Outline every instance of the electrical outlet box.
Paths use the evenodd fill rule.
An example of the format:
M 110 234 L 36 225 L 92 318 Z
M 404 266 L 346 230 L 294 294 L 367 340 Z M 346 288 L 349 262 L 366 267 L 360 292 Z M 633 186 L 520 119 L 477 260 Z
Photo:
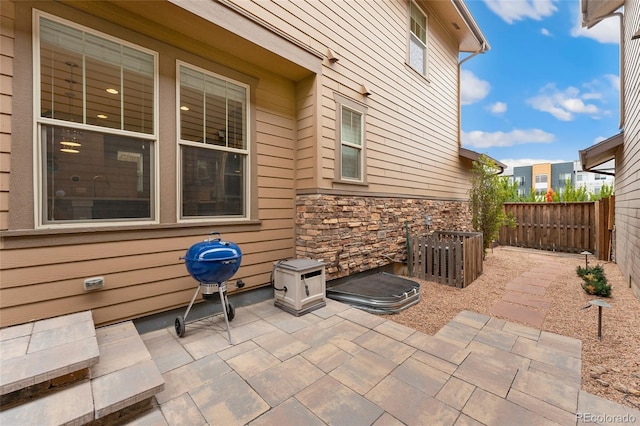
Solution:
M 94 290 L 103 288 L 104 284 L 104 278 L 102 277 L 91 277 L 93 278 L 88 278 L 84 280 L 84 290 L 86 291 L 90 290 Z

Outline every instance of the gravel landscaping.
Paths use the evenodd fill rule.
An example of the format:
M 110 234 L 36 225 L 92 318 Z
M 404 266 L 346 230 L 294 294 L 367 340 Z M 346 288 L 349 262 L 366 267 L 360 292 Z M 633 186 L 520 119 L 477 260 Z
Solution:
M 583 309 L 595 296 L 587 294 L 581 287 L 582 280 L 576 273 L 577 266 L 584 266 L 584 256 L 505 247 L 497 247 L 488 252 L 483 265 L 483 274 L 466 288 L 460 289 L 432 282 L 414 279 L 421 284 L 421 302 L 394 316 L 392 320 L 432 335 L 464 309 L 488 315 L 494 303 L 501 300 L 506 291 L 505 285 L 521 274 L 535 268 L 551 255 L 556 263 L 566 266 L 566 270 L 547 288 L 546 297 L 553 301 L 541 329 L 582 340 L 582 389 L 591 393 L 636 409 L 640 409 L 640 301 L 635 297 L 615 263 L 598 261 L 589 255 L 589 266 L 603 265 L 608 282 L 612 287 L 611 298 L 604 299 L 613 307 L 603 309 L 602 340 L 597 338 L 598 307 Z

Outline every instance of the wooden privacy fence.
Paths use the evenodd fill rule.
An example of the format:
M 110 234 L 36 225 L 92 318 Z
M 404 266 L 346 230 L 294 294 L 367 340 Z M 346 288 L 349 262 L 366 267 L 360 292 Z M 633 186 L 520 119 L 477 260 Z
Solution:
M 483 241 L 482 233 L 458 232 L 437 232 L 427 235 L 417 235 L 410 237 L 408 263 L 410 275 L 422 279 L 462 288 L 470 284 L 482 273 Z
M 595 254 L 600 260 L 610 260 L 613 223 L 613 211 L 614 201 L 613 197 L 592 202 L 550 203 L 504 203 L 505 214 L 514 216 L 516 227 L 503 226 L 500 231 L 499 242 L 502 245 L 572 253 L 579 253 L 585 250 Z

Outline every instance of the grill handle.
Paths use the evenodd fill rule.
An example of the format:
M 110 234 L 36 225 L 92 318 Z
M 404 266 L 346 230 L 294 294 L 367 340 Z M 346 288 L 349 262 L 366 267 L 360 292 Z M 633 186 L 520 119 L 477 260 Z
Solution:
M 209 233 L 208 242 L 215 241 L 220 241 L 221 239 L 221 233 L 216 231 L 214 231 Z M 217 238 L 212 238 L 213 235 L 217 235 Z

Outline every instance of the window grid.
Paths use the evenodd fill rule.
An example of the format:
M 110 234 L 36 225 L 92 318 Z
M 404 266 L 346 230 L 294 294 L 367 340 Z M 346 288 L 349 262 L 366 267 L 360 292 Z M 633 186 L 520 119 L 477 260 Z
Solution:
M 39 184 L 38 226 L 91 224 L 104 225 L 126 221 L 155 221 L 155 198 L 156 184 L 154 158 L 156 135 L 155 112 L 157 61 L 157 53 L 39 11 L 34 11 L 36 30 L 34 34 L 35 75 L 38 91 L 35 100 L 38 149 L 35 154 L 41 170 Z
M 178 63 L 179 85 L 179 138 L 181 171 L 180 178 L 181 219 L 194 219 L 206 217 L 246 217 L 248 213 L 248 201 L 247 174 L 249 157 L 248 142 L 248 86 L 185 63 Z

